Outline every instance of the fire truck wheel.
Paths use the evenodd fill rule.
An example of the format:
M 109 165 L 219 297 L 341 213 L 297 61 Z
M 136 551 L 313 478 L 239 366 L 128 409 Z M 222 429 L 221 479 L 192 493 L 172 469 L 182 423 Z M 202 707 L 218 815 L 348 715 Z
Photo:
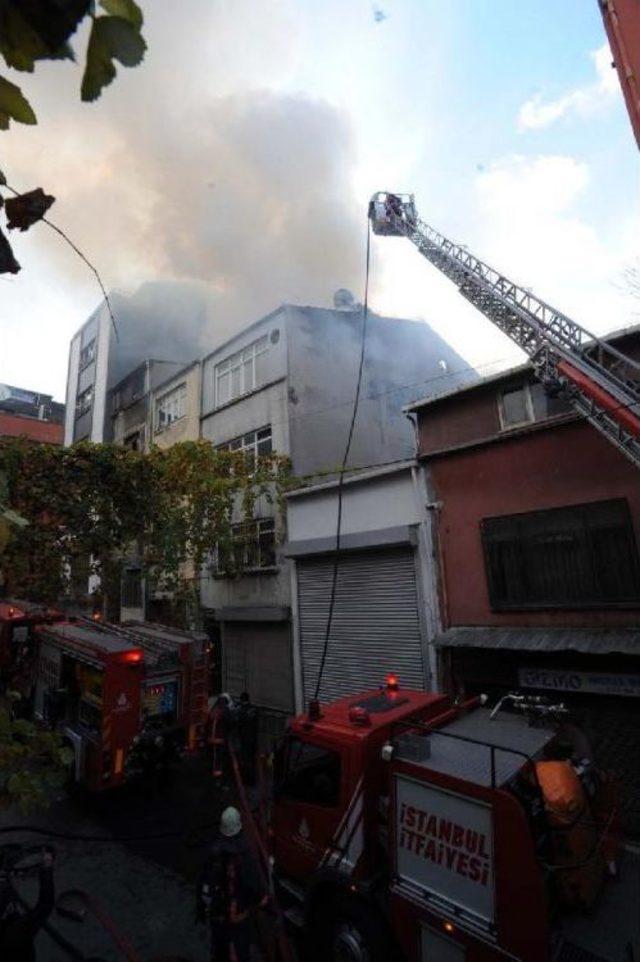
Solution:
M 390 962 L 393 956 L 387 931 L 381 922 L 376 908 L 353 899 L 346 899 L 335 903 L 328 913 L 322 913 L 315 928 L 316 949 L 324 962 Z

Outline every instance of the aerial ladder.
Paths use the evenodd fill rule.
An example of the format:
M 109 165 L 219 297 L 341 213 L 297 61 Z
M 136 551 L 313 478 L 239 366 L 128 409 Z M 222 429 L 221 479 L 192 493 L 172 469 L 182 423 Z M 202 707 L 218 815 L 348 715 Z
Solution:
M 640 363 L 627 356 L 521 286 L 515 283 L 476 257 L 463 246 L 449 240 L 418 217 L 413 195 L 378 192 L 372 197 L 369 207 L 370 226 L 376 235 L 407 237 L 425 258 L 456 284 L 460 293 L 522 349 L 529 357 L 535 373 L 551 396 L 566 396 L 577 412 L 586 419 L 635 464 L 640 468 Z

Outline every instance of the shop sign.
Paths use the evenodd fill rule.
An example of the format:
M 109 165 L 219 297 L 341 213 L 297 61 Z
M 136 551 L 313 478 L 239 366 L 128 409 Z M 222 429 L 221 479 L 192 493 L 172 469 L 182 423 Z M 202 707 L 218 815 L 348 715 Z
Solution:
M 586 693 L 632 697 L 640 697 L 640 674 L 607 673 L 522 667 L 518 671 L 520 687 L 552 690 L 565 693 Z

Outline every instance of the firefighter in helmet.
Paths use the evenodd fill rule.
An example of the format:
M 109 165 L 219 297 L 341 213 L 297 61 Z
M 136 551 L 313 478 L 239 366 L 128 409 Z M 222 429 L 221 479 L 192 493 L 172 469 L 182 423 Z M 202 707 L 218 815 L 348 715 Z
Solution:
M 244 831 L 240 811 L 230 806 L 223 811 L 220 821 L 220 833 L 209 854 L 199 881 L 197 895 L 197 919 L 204 922 L 208 919 L 211 930 L 211 957 L 214 962 L 230 962 L 232 946 L 238 962 L 250 962 L 252 940 L 252 916 L 257 908 L 266 908 L 270 900 Z

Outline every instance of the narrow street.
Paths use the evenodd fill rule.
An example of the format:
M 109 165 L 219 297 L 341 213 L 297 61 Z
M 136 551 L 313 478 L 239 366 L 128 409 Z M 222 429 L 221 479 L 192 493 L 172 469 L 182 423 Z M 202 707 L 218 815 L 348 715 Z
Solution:
M 135 785 L 100 796 L 81 794 L 55 802 L 48 811 L 25 816 L 9 810 L 2 813 L 0 828 L 15 824 L 43 827 L 57 833 L 95 837 L 112 836 L 114 841 L 77 841 L 41 838 L 43 842 L 53 842 L 57 852 L 55 867 L 56 897 L 66 890 L 78 887 L 97 899 L 145 962 L 156 956 L 202 962 L 208 958 L 207 928 L 195 923 L 195 881 L 214 827 L 197 830 L 200 825 L 216 826 L 221 800 L 198 761 L 182 765 L 172 786 L 150 793 Z M 123 958 L 98 922 L 88 917 L 82 924 L 60 917 L 55 911 L 48 921 L 88 958 L 95 956 L 113 962 Z M 61 962 L 70 957 L 44 931 L 38 938 L 38 961 Z M 4 834 L 3 841 L 35 843 L 40 839 L 34 834 Z M 29 881 L 21 887 L 28 899 L 33 897 L 38 883 Z M 152 840 L 115 841 L 120 837 L 166 835 Z

